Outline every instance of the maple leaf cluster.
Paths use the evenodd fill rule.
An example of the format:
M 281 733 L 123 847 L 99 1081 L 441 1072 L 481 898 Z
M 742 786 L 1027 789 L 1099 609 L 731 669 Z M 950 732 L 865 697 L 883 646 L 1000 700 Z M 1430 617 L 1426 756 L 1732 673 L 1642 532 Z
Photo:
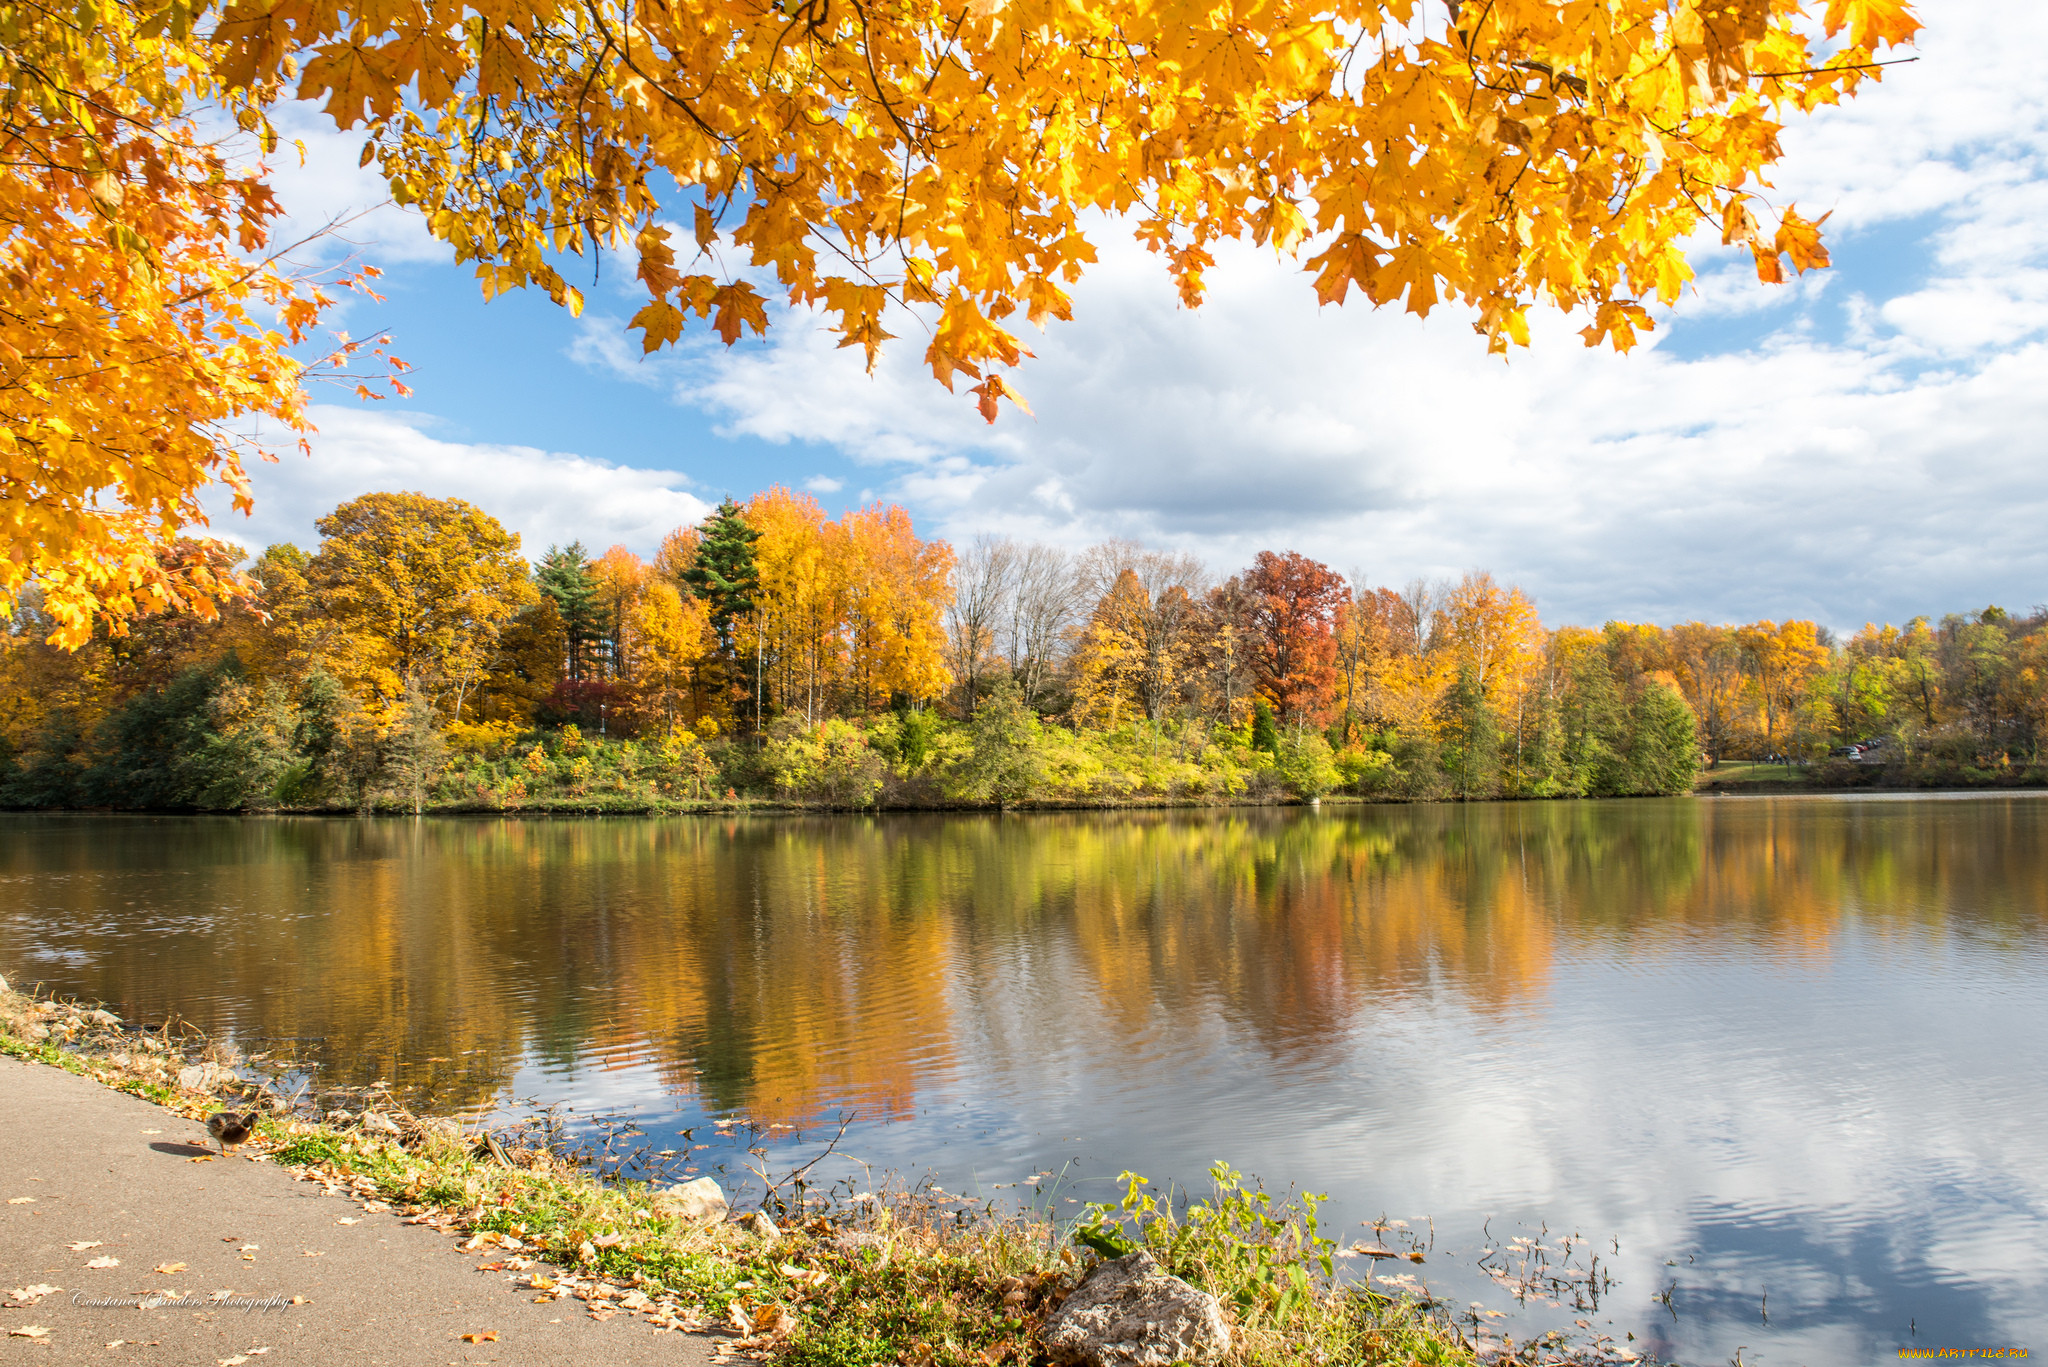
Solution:
M 1818 224 L 1765 198 L 1782 118 L 1848 97 L 1919 25 L 1900 0 L 1451 0 L 1446 18 L 1411 0 L 1150 0 L 1114 5 L 1058 0 L 414 0 L 84 0 L 74 7 L 0 0 L 0 128 L 13 150 L 0 166 L 0 268 L 11 302 L 0 311 L 0 495 L 8 555 L 0 564 L 0 605 L 38 582 L 70 643 L 86 639 L 92 616 L 176 603 L 204 610 L 233 583 L 175 574 L 157 553 L 202 518 L 195 491 L 221 479 L 248 505 L 239 420 L 260 417 L 305 430 L 302 345 L 331 297 L 266 254 L 278 208 L 262 176 L 202 137 L 192 111 L 205 107 L 274 147 L 266 110 L 282 99 L 319 99 L 339 126 L 366 130 L 362 155 L 474 272 L 485 295 L 531 286 L 578 310 L 564 257 L 630 249 L 648 298 L 631 321 L 649 351 L 676 343 L 694 318 L 728 345 L 768 329 L 771 299 L 816 312 L 871 364 L 905 309 L 929 329 L 924 361 L 949 390 L 965 380 L 985 418 L 1022 396 L 1007 375 L 1029 355 L 1014 327 L 1070 317 L 1069 290 L 1096 255 L 1085 228 L 1096 214 L 1128 219 L 1195 305 L 1217 241 L 1245 238 L 1302 256 L 1320 301 L 1400 302 L 1417 315 L 1459 300 L 1494 351 L 1527 341 L 1526 309 L 1537 300 L 1589 315 L 1585 341 L 1627 349 L 1691 277 L 1681 245 L 1704 224 L 1754 251 L 1762 279 L 1827 264 Z
M 1217 240 L 1247 237 L 1306 259 L 1322 302 L 1361 295 L 1424 315 L 1448 297 L 1468 304 L 1492 350 L 1527 341 L 1526 306 L 1537 299 L 1591 315 L 1585 339 L 1626 349 L 1651 323 L 1645 301 L 1673 302 L 1690 275 L 1681 246 L 1705 221 L 1754 250 L 1764 280 L 1827 263 L 1814 223 L 1763 199 L 1782 117 L 1845 98 L 1918 24 L 1895 0 L 1617 0 L 1559 5 L 1549 0 L 1450 1 L 1447 23 L 1411 0 L 1070 3 L 1066 0 L 922 0 L 886 6 L 855 0 L 669 0 L 643 5 L 517 0 L 379 5 L 357 13 L 309 0 L 231 0 L 218 25 L 230 82 L 270 80 L 295 51 L 308 54 L 295 89 L 369 135 L 363 152 L 475 270 L 486 293 L 531 284 L 578 308 L 561 256 L 631 246 L 650 299 L 632 321 L 649 351 L 676 341 L 694 316 L 729 343 L 767 328 L 766 281 L 790 304 L 816 309 L 873 365 L 891 304 L 923 306 L 931 329 L 924 360 L 946 386 L 969 378 L 985 416 L 1018 393 L 1002 375 L 1028 355 L 1011 325 L 1069 316 L 1068 288 L 1096 256 L 1083 226 L 1092 212 L 1128 217 L 1195 305 Z

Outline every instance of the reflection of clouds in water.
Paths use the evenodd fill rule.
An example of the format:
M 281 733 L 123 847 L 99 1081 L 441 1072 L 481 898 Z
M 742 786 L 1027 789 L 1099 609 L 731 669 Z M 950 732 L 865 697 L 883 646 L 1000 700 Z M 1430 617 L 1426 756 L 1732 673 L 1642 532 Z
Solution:
M 1662 1335 L 1687 1359 L 1833 1362 L 1889 1352 L 1891 1319 L 2024 1340 L 2044 1326 L 2048 1143 L 2033 1129 L 2048 1043 L 2029 1028 L 2048 890 L 2038 801 L 1637 802 L 1014 819 L 691 822 L 163 823 L 123 844 L 125 858 L 198 872 L 139 899 L 96 866 L 100 822 L 75 842 L 0 844 L 0 876 L 40 868 L 33 919 L 0 916 L 0 954 L 58 954 L 80 967 L 72 991 L 215 1004 L 240 1031 L 327 1036 L 339 1070 L 414 1082 L 445 1101 L 534 1096 L 647 1119 L 651 1138 L 735 1110 L 766 1122 L 861 1110 L 844 1152 L 966 1191 L 1065 1169 L 1061 1198 L 1104 1199 L 1124 1166 L 1200 1189 L 1219 1158 L 1267 1181 L 1331 1191 L 1340 1233 L 1377 1214 L 1435 1213 L 1441 1247 L 1416 1274 L 1455 1301 L 1505 1302 L 1471 1264 L 1487 1216 L 1496 1240 L 1549 1223 L 1596 1242 L 1620 1283 L 1595 1322 Z M 816 1150 L 817 1129 L 769 1145 L 777 1170 Z M 1513 1321 L 1518 1336 L 1580 1317 L 1546 1308 Z M 1649 1297 L 1677 1278 L 1675 1324 Z

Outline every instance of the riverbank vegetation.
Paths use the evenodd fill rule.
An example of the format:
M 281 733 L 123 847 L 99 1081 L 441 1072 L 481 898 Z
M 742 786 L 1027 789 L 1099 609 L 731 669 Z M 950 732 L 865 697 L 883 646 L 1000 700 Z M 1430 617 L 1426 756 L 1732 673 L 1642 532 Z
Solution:
M 315 1116 L 263 1085 L 260 1068 L 193 1030 L 137 1031 L 97 1008 L 32 998 L 0 984 L 0 1054 L 69 1069 L 200 1119 L 228 1099 L 260 1097 L 270 1109 L 247 1147 L 337 1194 L 451 1234 L 521 1293 L 575 1302 L 598 1318 L 635 1313 L 662 1329 L 722 1332 L 726 1355 L 803 1367 L 869 1367 L 910 1361 L 930 1367 L 988 1367 L 1045 1362 L 1039 1332 L 1097 1258 L 1143 1245 L 1172 1273 L 1219 1297 L 1232 1332 L 1231 1364 L 1473 1364 L 1481 1359 L 1430 1303 L 1337 1275 L 1338 1245 L 1318 1233 L 1313 1196 L 1280 1202 L 1219 1165 L 1212 1194 L 1175 1209 L 1132 1182 L 1120 1206 L 1093 1206 L 1069 1229 L 1027 1206 L 1007 1214 L 925 1184 L 831 1197 L 785 1183 L 770 1189 L 759 1215 L 736 1221 L 656 1183 L 605 1178 L 530 1132 L 486 1134 L 389 1106 Z
M 1812 622 L 1546 629 L 1528 595 L 1485 574 L 1377 588 L 1294 552 L 1260 551 L 1241 572 L 1217 579 L 1195 558 L 1114 541 L 1078 553 L 984 537 L 961 550 L 919 537 L 903 509 L 878 503 L 832 518 L 815 499 L 777 487 L 670 534 L 650 561 L 618 546 L 593 559 L 580 545 L 551 548 L 530 566 L 516 537 L 472 504 L 411 494 L 367 494 L 322 519 L 317 550 L 274 545 L 245 570 L 250 595 L 211 620 L 165 611 L 65 651 L 31 601 L 17 613 L 0 654 L 0 802 L 17 807 L 517 811 L 688 810 L 760 803 L 846 808 L 1300 800 L 1335 793 L 1382 799 L 1546 797 L 1687 792 L 1705 760 L 1789 755 L 1806 761 L 1872 738 L 1906 781 L 2024 781 L 2038 770 L 2048 630 L 1995 609 L 1836 639 Z M 221 546 L 190 544 L 220 578 L 238 572 Z

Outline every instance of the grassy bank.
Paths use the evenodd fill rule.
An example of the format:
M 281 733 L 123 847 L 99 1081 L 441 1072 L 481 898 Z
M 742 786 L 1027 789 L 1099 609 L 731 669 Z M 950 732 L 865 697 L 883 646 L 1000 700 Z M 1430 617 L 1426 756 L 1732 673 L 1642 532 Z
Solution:
M 826 1200 L 791 1183 L 771 1187 L 763 1209 L 741 1220 L 693 1217 L 670 1188 L 600 1179 L 561 1148 L 521 1132 L 486 1135 L 389 1106 L 317 1116 L 284 1100 L 263 1067 L 189 1028 L 130 1029 L 108 1012 L 26 996 L 0 985 L 0 1054 L 68 1069 L 197 1119 L 242 1096 L 268 1110 L 248 1148 L 310 1182 L 455 1237 L 529 1296 L 575 1302 L 590 1316 L 641 1315 L 657 1329 L 721 1331 L 730 1355 L 803 1367 L 987 1367 L 1045 1362 L 1038 1334 L 1096 1258 L 1143 1245 L 1174 1273 L 1218 1295 L 1233 1331 L 1233 1364 L 1455 1364 L 1509 1360 L 1503 1350 L 1482 1359 L 1436 1308 L 1337 1277 L 1338 1248 L 1317 1230 L 1314 1197 L 1277 1201 L 1220 1166 L 1212 1194 L 1177 1210 L 1134 1179 L 1119 1206 L 1095 1206 L 1066 1230 L 1029 1209 L 1006 1215 L 927 1185 Z M 1511 1354 L 1516 1361 L 1553 1360 L 1541 1343 Z
M 1837 759 L 1814 764 L 1725 760 L 1698 775 L 1695 792 L 1732 794 L 1969 791 L 2015 790 L 2048 787 L 2048 767 L 2021 765 L 1980 766 L 1931 760 L 1917 762 L 1861 763 Z

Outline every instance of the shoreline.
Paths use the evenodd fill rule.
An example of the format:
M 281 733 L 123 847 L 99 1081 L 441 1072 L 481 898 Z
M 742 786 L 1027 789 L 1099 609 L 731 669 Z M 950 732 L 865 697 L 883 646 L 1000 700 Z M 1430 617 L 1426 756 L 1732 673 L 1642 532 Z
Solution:
M 1498 796 L 1482 798 L 1415 798 L 1392 795 L 1327 794 L 1315 799 L 1276 797 L 1233 799 L 1157 797 L 1092 801 L 1056 800 L 1009 803 L 878 803 L 861 807 L 785 801 L 769 798 L 663 804 L 558 801 L 507 806 L 437 803 L 417 813 L 400 808 L 278 807 L 232 809 L 86 806 L 68 807 L 0 807 L 0 815 L 209 816 L 242 818 L 481 817 L 536 819 L 608 817 L 724 817 L 731 816 L 824 817 L 914 815 L 976 816 L 1069 813 L 1125 813 L 1263 809 L 1567 804 L 1593 802 L 1631 802 L 1691 798 L 1873 795 L 1943 797 L 2048 794 L 2048 779 L 1981 784 L 1837 783 L 1794 778 L 1717 783 L 1705 774 L 1697 787 L 1687 793 L 1602 796 Z
M 147 1033 L 127 1026 L 105 1009 L 27 996 L 0 980 L 0 1056 L 61 1069 L 196 1122 L 232 1098 L 266 1111 L 245 1147 L 250 1156 L 382 1215 L 446 1235 L 527 1299 L 554 1305 L 576 1299 L 591 1320 L 627 1315 L 662 1333 L 723 1334 L 716 1361 L 747 1359 L 803 1367 L 874 1367 L 901 1361 L 932 1367 L 1028 1367 L 1048 1360 L 1040 1334 L 1086 1275 L 1112 1255 L 1141 1248 L 1219 1301 L 1234 1343 L 1223 1363 L 1465 1364 L 1557 1361 L 1565 1343 L 1474 1345 L 1436 1306 L 1338 1278 L 1330 1259 L 1334 1249 L 1295 1202 L 1274 1201 L 1258 1227 L 1201 1226 L 1200 1211 L 1239 1211 L 1255 1191 L 1219 1177 L 1217 1195 L 1179 1215 L 1132 1205 L 1092 1208 L 1093 1225 L 1063 1229 L 1029 1208 L 1006 1216 L 927 1186 L 892 1185 L 836 1202 L 785 1178 L 769 1187 L 762 1209 L 733 1218 L 711 1178 L 676 1186 L 601 1179 L 555 1147 L 411 1113 L 392 1104 L 314 1115 L 291 1103 L 237 1051 L 173 1020 Z M 1579 1348 L 1567 1361 L 1610 1364 L 1634 1358 Z

